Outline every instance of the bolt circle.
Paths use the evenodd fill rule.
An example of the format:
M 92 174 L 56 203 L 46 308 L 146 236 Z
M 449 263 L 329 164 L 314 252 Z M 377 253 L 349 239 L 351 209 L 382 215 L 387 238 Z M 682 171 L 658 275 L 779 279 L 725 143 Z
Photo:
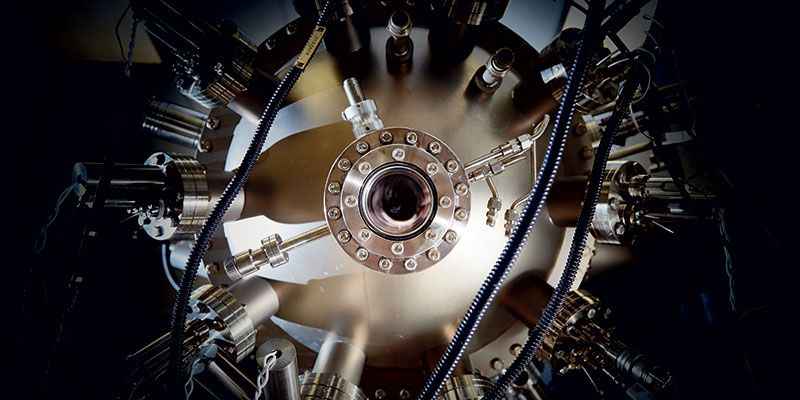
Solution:
M 455 187 L 454 189 L 457 195 L 463 196 L 467 194 L 469 190 L 469 188 L 467 184 L 463 183 L 458 183 Z
M 413 145 L 417 143 L 418 139 L 418 136 L 416 132 L 410 131 L 408 132 L 407 132 L 405 137 L 406 143 Z
M 403 243 L 399 242 L 396 242 L 391 245 L 391 251 L 393 254 L 400 255 L 404 252 L 404 247 Z
M 458 239 L 458 235 L 455 231 L 451 230 L 448 230 L 445 235 L 444 237 L 445 241 L 449 243 L 453 243 Z
M 360 247 L 356 250 L 355 255 L 358 260 L 363 261 L 367 259 L 369 255 L 369 251 L 362 247 Z
M 328 218 L 332 219 L 337 220 L 341 217 L 341 210 L 337 207 L 332 207 L 328 209 L 327 214 Z
M 462 221 L 466 220 L 468 216 L 468 214 L 466 210 L 462 208 L 457 208 L 455 212 L 455 217 L 457 220 Z
M 405 152 L 403 149 L 399 148 L 392 150 L 392 157 L 396 160 L 400 161 L 404 159 L 405 157 Z
M 454 160 L 448 160 L 445 164 L 445 168 L 446 168 L 448 172 L 453 173 L 457 171 L 458 169 L 458 163 Z
M 449 208 L 452 204 L 452 199 L 448 196 L 441 196 L 439 200 L 439 206 L 441 206 L 443 208 Z
M 391 143 L 393 139 L 393 135 L 389 132 L 387 131 L 385 131 L 381 133 L 379 137 L 380 141 L 385 144 L 390 143 Z
M 428 149 L 430 153 L 435 155 L 440 153 L 442 149 L 441 144 L 438 142 L 431 142 L 428 147 Z
M 368 162 L 361 162 L 358 167 L 359 172 L 366 175 L 367 174 L 371 171 L 372 167 Z
M 357 152 L 361 154 L 362 154 L 366 153 L 369 149 L 369 145 L 367 142 L 359 141 L 356 145 L 355 147 Z
M 344 171 L 348 171 L 351 167 L 352 166 L 351 161 L 345 158 L 341 158 L 337 163 L 337 167 L 341 170 Z
M 352 195 L 349 195 L 344 198 L 344 203 L 346 206 L 351 208 L 356 206 L 358 202 L 356 196 Z
M 335 195 L 340 193 L 341 189 L 341 184 L 338 182 L 330 182 L 328 185 L 327 189 L 330 194 L 334 194 Z
M 415 259 L 409 258 L 410 259 L 406 259 L 404 263 L 404 268 L 409 271 L 412 271 L 416 269 L 417 267 L 417 263 Z
M 429 260 L 433 261 L 437 261 L 439 260 L 441 255 L 437 249 L 433 248 L 432 248 L 427 251 L 427 256 Z
M 351 238 L 351 236 L 350 232 L 346 230 L 341 231 L 337 233 L 337 238 L 339 242 L 344 243 L 348 242 Z
M 358 235 L 361 240 L 364 241 L 368 240 L 371 236 L 371 232 L 370 230 L 366 228 L 363 228 L 359 230 Z
M 378 264 L 380 269 L 384 271 L 387 271 L 391 269 L 393 265 L 393 263 L 390 259 L 386 258 L 381 258 Z
M 428 163 L 426 166 L 426 172 L 430 175 L 435 175 L 438 170 L 438 168 L 436 164 L 434 163 Z

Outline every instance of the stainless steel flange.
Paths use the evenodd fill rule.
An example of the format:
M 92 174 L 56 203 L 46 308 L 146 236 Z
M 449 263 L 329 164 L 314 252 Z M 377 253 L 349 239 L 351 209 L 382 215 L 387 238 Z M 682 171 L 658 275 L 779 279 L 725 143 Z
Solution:
M 404 274 L 424 270 L 444 258 L 454 247 L 465 230 L 470 213 L 470 194 L 469 183 L 462 164 L 453 151 L 436 137 L 424 132 L 408 128 L 386 128 L 361 137 L 352 143 L 340 154 L 329 173 L 325 188 L 324 206 L 327 223 L 341 248 L 357 262 L 373 270 L 390 274 Z

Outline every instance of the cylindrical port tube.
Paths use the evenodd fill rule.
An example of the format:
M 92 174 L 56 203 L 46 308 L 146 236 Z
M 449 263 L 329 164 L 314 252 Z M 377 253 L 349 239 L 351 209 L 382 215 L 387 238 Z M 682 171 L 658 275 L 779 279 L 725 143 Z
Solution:
M 318 356 L 312 369 L 312 373 L 320 373 L 335 374 L 355 385 L 359 385 L 365 362 L 365 355 L 362 350 L 351 344 L 335 340 L 328 340 L 323 343 L 320 349 Z
M 74 183 L 78 184 L 75 190 L 77 195 L 83 198 L 85 202 L 92 202 L 101 174 L 106 173 L 111 173 L 112 177 L 106 196 L 104 207 L 119 208 L 130 208 L 136 206 L 142 206 L 157 203 L 161 196 L 167 180 L 165 173 L 160 167 L 137 164 L 116 164 L 111 172 L 103 171 L 103 163 L 76 163 L 73 168 L 72 177 Z
M 271 399 L 282 400 L 300 400 L 299 374 L 297 364 L 296 350 L 293 344 L 289 340 L 282 338 L 270 338 L 257 349 L 256 360 L 261 369 L 269 367 L 268 391 Z M 275 362 L 270 367 L 264 364 L 266 357 L 274 352 Z
M 198 111 L 167 101 L 162 101 L 153 99 L 149 104 L 142 123 L 142 129 L 156 137 L 172 143 L 194 149 L 198 149 L 201 136 L 208 120 L 206 115 Z

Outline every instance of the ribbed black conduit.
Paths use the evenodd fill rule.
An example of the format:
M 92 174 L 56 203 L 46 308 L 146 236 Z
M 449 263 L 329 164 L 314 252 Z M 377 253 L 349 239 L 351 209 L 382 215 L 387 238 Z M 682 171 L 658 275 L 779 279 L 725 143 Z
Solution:
M 263 112 L 256 129 L 254 136 L 238 169 L 228 184 L 200 230 L 187 262 L 172 313 L 170 347 L 170 371 L 172 393 L 182 395 L 185 378 L 183 365 L 184 351 L 183 345 L 188 304 L 198 269 L 208 248 L 214 234 L 233 201 L 242 189 L 258 159 L 270 129 L 279 110 L 302 73 L 304 69 L 293 66 L 284 77 L 276 88 Z M 333 11 L 333 5 L 338 0 L 327 0 L 321 11 L 316 23 L 317 27 L 326 26 Z
M 581 91 L 590 60 L 595 48 L 602 37 L 600 30 L 604 0 L 591 0 L 581 41 L 578 45 L 555 120 L 554 126 L 536 182 L 519 220 L 499 258 L 483 283 L 457 329 L 453 338 L 420 392 L 417 400 L 432 400 L 450 375 L 466 349 L 488 307 L 516 261 L 521 250 L 524 246 L 538 216 L 555 178 L 563 153 L 565 143 L 576 107 L 576 101 Z
M 614 138 L 624 117 L 628 112 L 628 108 L 637 87 L 638 79 L 632 78 L 634 74 L 629 72 L 627 76 L 611 117 L 598 146 L 583 203 L 563 273 L 540 318 L 518 356 L 507 370 L 491 388 L 483 400 L 498 400 L 504 398 L 506 392 L 511 384 L 527 367 L 540 347 L 544 338 L 549 331 L 567 296 L 570 291 L 580 264 L 590 226 L 601 191 L 605 169 Z

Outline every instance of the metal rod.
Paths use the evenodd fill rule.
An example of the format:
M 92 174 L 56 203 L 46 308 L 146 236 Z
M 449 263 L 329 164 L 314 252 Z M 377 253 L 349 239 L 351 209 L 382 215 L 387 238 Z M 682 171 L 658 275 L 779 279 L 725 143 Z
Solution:
M 652 142 L 649 141 L 641 143 L 632 145 L 613 152 L 609 156 L 609 160 L 614 160 L 626 157 L 645 151 L 652 149 Z
M 358 82 L 355 78 L 349 78 L 343 81 L 343 88 L 349 103 L 351 106 L 366 100 L 366 98 Z
M 281 243 L 281 251 L 286 252 L 331 234 L 327 224 L 325 224 L 311 230 L 290 238 Z

